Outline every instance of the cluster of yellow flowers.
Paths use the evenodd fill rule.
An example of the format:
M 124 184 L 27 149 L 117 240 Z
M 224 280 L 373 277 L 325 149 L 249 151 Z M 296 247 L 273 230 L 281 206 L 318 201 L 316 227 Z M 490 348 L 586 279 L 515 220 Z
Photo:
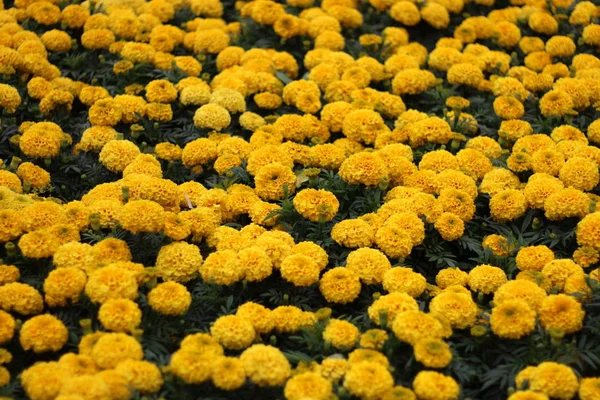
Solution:
M 0 243 L 4 244 L 0 269 L 0 381 L 0 390 L 18 380 L 31 400 L 128 400 L 138 393 L 157 396 L 171 380 L 232 392 L 250 383 L 260 388 L 281 388 L 287 400 L 328 400 L 342 394 L 368 400 L 455 400 L 461 397 L 461 383 L 447 367 L 460 357 L 451 340 L 455 334 L 512 341 L 525 340 L 541 329 L 559 344 L 564 336 L 582 334 L 590 300 L 600 287 L 600 212 L 596 211 L 600 173 L 600 59 L 594 55 L 600 45 L 600 7 L 587 0 L 512 0 L 507 8 L 494 8 L 494 0 L 322 0 L 317 8 L 312 0 L 241 0 L 229 7 L 217 0 L 91 0 L 69 5 L 55 1 L 15 0 L 13 8 L 0 10 L 0 91 L 0 112 L 14 127 L 5 144 L 14 155 L 0 169 Z M 460 268 L 410 265 L 433 240 L 457 249 L 480 224 L 508 225 L 534 215 L 525 230 L 538 230 L 534 225 L 573 226 L 572 235 L 556 245 L 519 242 L 495 232 L 474 243 L 498 265 L 461 260 Z M 250 299 L 202 327 L 185 319 L 197 303 L 193 284 L 201 283 L 222 288 L 256 286 L 274 280 L 287 291 L 314 290 L 322 308 L 287 304 L 268 307 Z M 579 378 L 570 366 L 547 359 L 518 372 L 509 400 L 600 399 L 600 378 Z M 182 335 L 164 363 L 158 363 L 145 352 L 145 319 L 157 316 L 167 321 L 174 318 L 204 332 Z M 59 166 L 86 156 L 113 177 L 76 198 L 50 197 L 70 169 Z M 292 363 L 278 339 L 303 332 L 317 332 L 327 352 L 316 362 Z M 67 69 L 70 52 L 82 52 L 100 65 L 110 64 L 106 86 Z M 401 383 L 385 345 L 393 342 L 410 348 L 420 371 Z M 130 237 L 156 236 L 162 241 L 152 262 L 143 264 L 128 242 L 114 236 L 123 231 Z M 371 212 L 356 213 L 348 207 L 353 200 L 336 188 L 381 194 Z M 80 318 L 84 334 L 75 342 L 59 309 L 86 306 Z M 166 130 L 183 123 L 195 135 L 178 142 L 152 136 L 151 128 Z M 431 48 L 409 39 L 416 28 L 444 32 Z M 252 48 L 244 39 L 251 29 L 272 36 L 274 48 Z M 14 347 L 36 358 L 22 370 L 12 370 Z M 348 303 L 367 316 L 364 324 L 344 319 Z M 383 21 L 377 33 L 357 34 L 366 21 Z M 60 116 L 85 116 L 85 125 L 74 130 Z M 242 169 L 247 183 L 229 182 Z M 325 233 L 315 241 L 306 238 L 308 230 Z M 295 217 L 301 232 L 286 229 Z M 482 96 L 489 102 L 486 115 L 480 107 Z M 216 187 L 207 174 L 227 182 Z M 364 309 L 358 309 L 358 298 L 369 300 Z M 186 170 L 184 180 L 172 170 Z M 150 65 L 151 75 L 139 73 Z

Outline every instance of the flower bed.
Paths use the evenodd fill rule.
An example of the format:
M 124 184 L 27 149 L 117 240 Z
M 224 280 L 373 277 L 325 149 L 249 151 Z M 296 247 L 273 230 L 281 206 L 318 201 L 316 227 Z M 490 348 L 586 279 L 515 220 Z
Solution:
M 418 399 L 422 400 L 493 399 L 600 399 L 600 213 L 595 210 L 599 198 L 600 132 L 600 8 L 590 1 L 398 0 L 287 0 L 286 4 L 265 0 L 102 0 L 79 3 L 17 0 L 0 12 L 0 243 L 0 399 L 66 400 L 189 399 Z

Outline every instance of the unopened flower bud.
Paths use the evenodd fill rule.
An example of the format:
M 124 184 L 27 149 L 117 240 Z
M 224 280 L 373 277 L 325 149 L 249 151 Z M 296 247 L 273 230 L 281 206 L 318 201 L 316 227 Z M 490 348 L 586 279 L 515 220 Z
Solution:
M 5 248 L 9 257 L 16 255 L 16 248 L 15 244 L 11 242 L 7 242 L 5 245 Z
M 472 327 L 471 326 L 470 332 L 471 336 L 476 337 L 482 337 L 486 335 L 487 333 L 487 328 L 484 326 L 480 325 L 476 325 Z

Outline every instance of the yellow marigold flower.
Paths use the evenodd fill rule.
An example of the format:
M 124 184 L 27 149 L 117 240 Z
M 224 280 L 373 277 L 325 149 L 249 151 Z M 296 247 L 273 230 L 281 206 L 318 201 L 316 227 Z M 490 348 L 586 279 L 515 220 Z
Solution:
M 133 233 L 144 232 L 158 232 L 164 228 L 165 218 L 163 207 L 153 201 L 145 200 L 135 200 L 129 202 L 122 207 L 117 218 L 121 226 L 125 229 Z
M 361 152 L 350 156 L 344 161 L 340 167 L 339 173 L 343 180 L 350 184 L 363 184 L 367 186 L 375 186 L 380 184 L 387 176 L 386 168 L 383 160 L 379 157 L 371 153 Z
M 492 331 L 501 338 L 518 339 L 531 333 L 535 330 L 536 316 L 535 312 L 525 301 L 518 299 L 507 300 L 501 304 L 495 306 L 492 310 L 490 321 Z
M 181 157 L 183 164 L 188 167 L 205 164 L 217 158 L 217 146 L 214 141 L 204 138 L 200 138 L 188 143 L 184 148 L 182 152 Z
M 598 396 L 598 389 L 600 386 L 600 378 L 594 377 L 589 378 L 583 378 L 579 383 L 578 395 L 581 400 L 592 400 Z
M 343 128 L 343 123 L 346 116 L 352 111 L 352 107 L 349 103 L 342 101 L 337 101 L 326 104 L 321 111 L 321 122 L 323 122 L 331 132 L 340 132 Z M 328 68 L 331 68 L 331 66 L 327 64 L 321 64 Z
M 229 285 L 239 281 L 244 277 L 244 271 L 239 264 L 239 261 L 234 250 L 221 250 L 210 254 L 200 267 L 200 273 L 204 281 L 207 282 L 220 285 Z
M 163 384 L 163 378 L 158 366 L 150 362 L 139 360 L 127 359 L 122 361 L 116 366 L 115 371 L 122 375 L 125 379 L 128 386 L 142 393 L 150 394 L 158 392 Z
M 131 332 L 138 327 L 141 322 L 142 313 L 137 304 L 130 300 L 126 299 L 109 299 L 101 305 L 98 314 L 98 319 L 107 330 L 118 332 Z
M 235 113 L 244 112 L 246 109 L 246 103 L 243 96 L 238 92 L 232 89 L 223 88 L 215 91 L 210 95 L 209 103 L 214 104 L 221 106 L 231 113 Z
M 161 142 L 163 143 L 159 143 L 155 146 L 154 153 L 157 158 L 163 159 L 169 161 L 176 161 L 182 159 L 182 148 L 178 145 L 166 142 Z
M 576 25 L 587 25 L 591 23 L 593 19 L 598 13 L 596 6 L 590 2 L 585 1 L 577 4 L 571 13 L 569 19 L 569 23 Z M 567 1 L 561 3 L 567 8 L 572 2 L 567 0 Z
M 290 168 L 279 163 L 275 162 L 264 166 L 258 170 L 255 176 L 255 193 L 264 200 L 278 200 L 283 198 L 286 193 L 289 195 L 295 191 L 297 177 Z
M 254 95 L 253 99 L 257 106 L 262 109 L 274 110 L 279 108 L 283 101 L 280 95 L 273 93 L 266 92 L 262 92 Z
M 550 14 L 543 11 L 537 11 L 530 15 L 528 22 L 529 27 L 536 32 L 546 35 L 553 35 L 557 33 L 558 29 L 558 23 L 556 19 Z
M 530 208 L 543 209 L 546 199 L 555 193 L 564 188 L 564 184 L 558 179 L 546 174 L 541 173 L 532 175 L 527 183 L 523 192 Z
M 169 368 L 172 374 L 178 377 L 188 384 L 200 384 L 210 379 L 212 370 L 207 361 L 209 355 L 198 349 L 185 349 L 183 348 L 175 352 L 171 357 Z M 222 347 L 221 352 L 215 355 L 217 360 L 222 359 Z
M 270 332 L 274 326 L 271 310 L 259 304 L 252 302 L 247 302 L 238 307 L 236 314 L 239 317 L 248 320 L 253 326 L 256 332 L 260 334 L 265 334 Z
M 93 29 L 87 30 L 81 35 L 81 44 L 87 49 L 93 50 L 104 49 L 108 49 L 115 41 L 115 34 L 110 31 L 110 30 L 102 28 L 97 29 Z
M 259 386 L 275 386 L 282 385 L 291 374 L 291 368 L 288 361 L 278 348 L 261 344 L 256 344 L 247 349 L 241 354 L 240 359 L 250 380 Z
M 83 132 L 80 142 L 76 146 L 77 149 L 87 152 L 89 151 L 98 152 L 109 142 L 117 139 L 118 133 L 112 127 L 106 126 L 92 126 Z
M 93 252 L 96 259 L 108 264 L 120 261 L 131 261 L 132 255 L 128 247 L 126 242 L 115 238 L 108 238 L 96 243 L 93 247 Z
M 111 140 L 102 147 L 99 158 L 101 163 L 108 169 L 114 172 L 122 172 L 140 153 L 139 148 L 132 142 L 125 140 Z
M 3 344 L 9 341 L 13 338 L 15 330 L 16 323 L 13 317 L 8 313 L 0 309 L 0 322 L 2 322 L 0 330 L 0 343 Z
M 392 81 L 393 93 L 397 95 L 412 94 L 418 94 L 427 90 L 435 85 L 435 75 L 429 71 L 416 69 L 406 69 L 398 72 Z
M 477 305 L 472 300 L 470 295 L 448 291 L 439 294 L 430 301 L 430 311 L 433 313 L 438 314 L 447 319 L 452 326 L 459 329 L 463 329 L 473 325 L 479 312 Z
M 0 107 L 6 109 L 7 112 L 11 114 L 15 112 L 17 107 L 21 104 L 21 98 L 17 90 L 13 87 L 9 85 L 5 84 L 0 84 Z
M 43 169 L 29 162 L 26 162 L 19 165 L 16 172 L 19 177 L 23 182 L 27 182 L 31 184 L 35 189 L 40 189 L 50 184 L 50 174 Z
M 582 38 L 585 43 L 592 46 L 596 46 L 596 47 L 600 46 L 600 25 L 595 24 L 591 24 L 586 26 L 583 30 L 582 34 Z
M 73 304 L 78 302 L 81 294 L 86 284 L 87 278 L 85 272 L 78 268 L 70 267 L 64 268 L 65 267 L 50 271 L 44 282 L 44 290 L 46 303 L 51 307 L 65 306 L 71 303 Z
M 261 201 L 257 201 L 252 204 L 248 212 L 249 216 L 253 223 L 264 226 L 273 226 L 277 223 L 278 215 L 270 216 L 274 211 L 282 209 L 279 205 Z
M 443 239 L 447 241 L 451 241 L 459 239 L 464 233 L 464 229 L 465 229 L 463 220 L 456 215 L 449 212 L 445 212 L 438 217 L 435 222 L 435 229 L 439 232 Z
M 109 265 L 93 272 L 90 276 L 85 288 L 86 295 L 94 302 L 102 303 L 111 298 L 124 298 L 132 300 L 136 298 L 138 294 L 138 286 L 135 278 L 132 272 L 125 270 L 113 265 Z
M 448 81 L 452 84 L 461 84 L 476 88 L 483 81 L 484 77 L 483 73 L 480 68 L 472 64 L 466 63 L 456 63 L 450 67 L 447 71 L 447 77 Z
M 348 363 L 351 365 L 358 364 L 364 362 L 370 362 L 385 367 L 389 367 L 389 361 L 384 354 L 378 351 L 370 349 L 354 349 L 348 356 Z
M 573 113 L 574 104 L 571 96 L 563 90 L 555 89 L 546 93 L 540 100 L 539 104 L 542 115 L 546 117 L 562 116 Z
M 40 353 L 50 351 L 57 351 L 61 349 L 67 341 L 68 337 L 68 331 L 63 322 L 57 318 L 49 314 L 45 314 L 31 318 L 24 323 L 20 331 L 20 343 L 24 350 L 32 350 L 36 353 Z
M 361 248 L 348 254 L 346 261 L 346 268 L 355 273 L 359 276 L 361 281 L 366 284 L 374 284 L 381 283 L 386 272 L 391 268 L 391 264 L 385 254 L 378 250 L 369 248 Z
M 243 270 L 244 279 L 250 282 L 256 282 L 261 281 L 271 275 L 273 268 L 273 262 L 264 249 L 260 247 L 251 246 L 240 251 L 237 256 L 237 262 Z
M 21 375 L 21 382 L 26 394 L 31 398 L 39 399 L 50 398 L 58 396 L 61 389 L 69 377 L 66 370 L 56 362 L 39 362 L 23 371 Z
M 378 325 L 382 324 L 382 318 L 386 317 L 387 324 L 392 324 L 396 316 L 405 311 L 413 311 L 418 310 L 418 306 L 415 300 L 408 294 L 400 292 L 395 292 L 382 296 L 378 299 L 374 301 L 368 309 L 369 318 Z
M 62 21 L 67 24 L 69 28 L 73 29 L 82 28 L 86 21 L 90 16 L 90 13 L 88 9 L 79 5 L 69 5 L 63 9 L 61 13 Z
M 7 385 L 10 381 L 11 375 L 10 377 L 10 372 L 5 368 L 1 366 L 0 367 L 0 385 L 3 386 Z
M 191 296 L 186 287 L 176 282 L 166 282 L 158 285 L 148 293 L 148 303 L 153 310 L 161 314 L 168 315 L 180 315 L 186 312 L 191 304 Z
M 20 272 L 18 268 L 12 265 L 0 265 L 0 286 L 4 285 L 8 283 L 16 282 L 20 277 Z
M 441 190 L 438 200 L 443 208 L 444 212 L 450 212 L 456 215 L 464 221 L 468 221 L 474 217 L 475 207 L 472 197 L 463 190 L 450 188 L 445 188 Z
M 533 129 L 529 123 L 525 121 L 519 120 L 509 120 L 505 121 L 502 121 L 499 130 L 499 136 L 511 141 L 515 141 L 525 136 L 533 134 Z
M 19 248 L 24 256 L 28 258 L 35 258 L 33 259 L 51 257 L 62 243 L 55 237 L 52 234 L 49 230 L 42 230 L 44 229 L 27 233 L 21 237 L 18 243 Z
M 382 348 L 385 343 L 388 339 L 388 335 L 386 331 L 381 329 L 370 329 L 361 334 L 359 343 L 361 347 L 366 348 L 370 348 L 378 350 Z
M 548 330 L 553 329 L 558 329 L 567 334 L 571 334 L 580 330 L 585 316 L 585 312 L 582 308 L 580 303 L 573 297 L 562 294 L 549 296 L 543 301 L 539 311 L 539 315 L 540 321 L 543 327 Z
M 112 99 L 109 98 L 105 99 L 98 99 L 90 108 L 88 116 L 89 120 L 93 125 L 114 126 L 121 120 L 122 114 L 122 109 L 119 103 Z
M 113 67 L 113 72 L 117 75 L 126 73 L 128 71 L 134 67 L 134 63 L 128 60 L 121 60 L 117 62 L 116 62 Z
M 531 376 L 529 383 L 531 390 L 538 391 L 543 393 L 552 398 L 567 399 L 574 397 L 579 387 L 579 381 L 576 375 L 570 367 L 554 362 L 543 362 L 536 367 Z
M 370 247 L 374 241 L 375 232 L 371 226 L 363 220 L 357 219 L 346 219 L 334 225 L 331 231 L 331 238 L 337 243 L 345 247 L 351 248 Z
M 594 248 L 598 248 L 600 241 L 600 212 L 594 212 L 596 213 L 589 214 L 578 223 L 576 232 L 577 242 L 580 246 L 588 246 Z
M 321 373 L 323 377 L 334 383 L 339 381 L 343 377 L 349 366 L 347 360 L 340 358 L 329 357 L 324 360 L 321 364 Z
M 315 314 L 303 311 L 299 308 L 294 306 L 280 306 L 272 310 L 272 314 L 274 323 L 275 330 L 280 333 L 294 333 L 298 331 L 303 327 L 310 327 L 317 321 Z
M 416 396 L 412 390 L 408 388 L 401 386 L 395 386 L 385 393 L 381 398 L 383 400 L 395 400 L 399 399 L 412 400 L 416 400 Z
M 352 349 L 358 342 L 360 335 L 358 328 L 352 324 L 346 321 L 335 319 L 331 319 L 323 332 L 323 339 L 337 349 L 346 351 Z
M 318 281 L 320 269 L 316 262 L 309 257 L 303 254 L 291 254 L 283 259 L 280 268 L 282 277 L 287 281 L 292 283 L 296 286 L 310 286 Z
M 583 246 L 585 247 L 581 247 L 574 251 L 573 255 L 573 259 L 576 263 L 584 268 L 587 268 L 599 262 L 600 262 L 600 252 L 596 249 L 592 247 L 587 247 Z
M 447 268 L 440 270 L 436 276 L 436 284 L 442 289 L 455 285 L 459 285 L 466 286 L 468 282 L 468 274 L 465 272 L 457 268 Z
M 561 78 L 556 81 L 553 87 L 554 89 L 566 92 L 571 98 L 573 102 L 573 108 L 576 110 L 582 110 L 590 105 L 590 88 L 585 80 L 568 77 Z
M 494 26 L 494 39 L 501 47 L 509 49 L 514 47 L 518 44 L 521 39 L 521 32 L 518 26 L 511 22 L 507 21 L 499 21 Z
M 416 376 L 413 382 L 413 388 L 415 393 L 419 399 L 428 400 L 435 400 L 439 399 L 450 400 L 455 400 L 459 398 L 460 392 L 460 388 L 457 382 L 453 378 L 437 372 L 431 371 L 421 371 Z
M 130 95 L 124 94 L 126 95 L 121 95 L 115 96 L 114 100 L 118 102 L 122 108 L 122 114 L 121 121 L 127 123 L 138 122 L 141 117 L 145 116 L 146 110 L 147 105 L 145 100 L 139 96 Z
M 319 289 L 328 302 L 344 304 L 354 301 L 360 293 L 361 287 L 359 276 L 350 269 L 342 267 L 336 267 L 326 272 L 321 278 L 319 285 Z
M 394 292 L 401 292 L 406 293 L 415 298 L 421 295 L 425 291 L 426 285 L 426 281 L 424 277 L 410 268 L 404 267 L 396 267 L 388 270 L 384 275 L 383 282 L 383 286 L 385 290 L 391 293 Z
M 366 361 L 358 363 L 351 364 L 349 370 L 345 373 L 344 386 L 351 394 L 364 399 L 374 399 L 378 398 L 393 387 L 394 383 L 392 375 L 384 366 L 371 362 Z
M 89 375 L 93 375 L 98 372 L 98 368 L 94 361 L 90 357 L 86 355 L 82 355 L 74 353 L 66 353 L 58 359 L 58 364 L 63 368 L 68 371 L 69 374 L 75 376 Z
M 100 368 L 105 369 L 115 368 L 120 363 L 126 360 L 142 360 L 143 356 L 143 352 L 142 347 L 136 339 L 123 333 L 106 333 L 97 340 L 93 346 L 91 356 Z
M 488 265 L 479 265 L 471 270 L 468 275 L 468 283 L 471 290 L 485 294 L 489 294 L 494 292 L 507 281 L 506 275 L 502 269 Z
M 389 73 L 394 75 L 403 70 L 412 69 L 419 69 L 419 61 L 412 56 L 408 55 L 395 54 L 397 55 L 393 55 L 386 60 L 384 65 L 385 71 Z
M 244 369 L 243 364 L 239 359 L 231 357 L 220 357 L 212 367 L 211 378 L 213 384 L 220 389 L 230 391 L 235 390 L 243 386 L 246 381 L 246 373 Z
M 64 90 L 56 89 L 49 92 L 40 102 L 40 111 L 45 114 L 49 114 L 50 113 L 58 108 L 61 108 L 70 111 L 74 98 L 73 94 Z
M 515 246 L 509 243 L 508 239 L 503 236 L 495 234 L 485 236 L 481 246 L 485 249 L 490 249 L 494 255 L 499 256 L 507 256 L 513 251 Z
M 194 115 L 194 125 L 199 128 L 203 128 L 214 129 L 219 131 L 229 126 L 231 122 L 231 117 L 227 109 L 217 104 L 205 104 L 196 111 Z
M 600 175 L 598 171 L 598 165 L 593 161 L 580 157 L 572 157 L 564 163 L 560 169 L 559 176 L 560 180 L 564 183 L 566 187 L 570 187 L 581 190 L 586 191 L 592 190 L 600 181 Z
M 548 262 L 541 271 L 545 279 L 550 286 L 551 287 L 557 287 L 562 291 L 566 279 L 571 275 L 575 273 L 582 273 L 582 268 L 570 259 L 558 259 Z
M 59 153 L 63 136 L 63 131 L 58 125 L 47 122 L 37 123 L 26 130 L 21 136 L 19 142 L 19 146 L 25 155 L 34 158 L 51 158 L 56 157 Z
M 375 142 L 376 138 L 381 134 L 389 131 L 382 118 L 377 112 L 370 110 L 355 110 L 346 115 L 343 120 L 342 131 L 346 137 L 352 140 L 363 142 L 367 144 L 371 144 Z
M 158 103 L 168 103 L 172 102 L 177 98 L 178 92 L 173 84 L 166 80 L 154 80 L 147 84 L 145 88 L 146 93 L 145 94 L 146 98 L 149 102 Z
M 332 394 L 332 386 L 331 382 L 317 373 L 313 372 L 304 372 L 294 376 L 286 382 L 284 392 L 286 399 L 293 400 L 298 400 L 306 398 L 307 396 L 315 399 L 316 400 L 328 400 Z
M 490 208 L 490 213 L 493 219 L 501 222 L 512 221 L 522 216 L 527 210 L 527 202 L 523 192 L 515 189 L 506 189 L 493 196 L 490 200 L 489 204 Z
M 512 280 L 514 281 L 509 281 L 498 288 L 494 294 L 494 304 L 497 306 L 511 300 L 524 300 L 533 310 L 537 312 L 546 296 L 546 291 L 534 283 L 524 280 Z
M 449 152 L 445 150 L 438 150 L 424 154 L 419 164 L 419 170 L 432 170 L 438 173 L 443 171 L 447 169 L 454 169 L 458 170 L 460 168 L 458 161 L 454 155 Z
M 390 225 L 379 228 L 376 233 L 375 238 L 375 242 L 377 245 L 388 257 L 396 259 L 403 259 L 409 256 L 414 246 L 413 238 L 405 231 L 403 227 L 391 223 Z
M 389 11 L 391 18 L 407 26 L 413 26 L 419 23 L 421 19 L 421 16 L 419 10 L 416 5 L 408 1 L 404 2 L 396 2 L 390 9 Z
M 443 71 L 447 71 L 454 65 L 460 63 L 464 59 L 460 51 L 454 48 L 448 47 L 436 47 L 429 55 L 427 62 L 429 67 L 436 70 Z
M 417 341 L 414 346 L 414 355 L 416 360 L 428 368 L 444 368 L 449 364 L 452 359 L 452 356 L 449 345 L 444 342 L 440 339 L 432 338 L 422 338 Z
M 589 213 L 590 198 L 582 191 L 572 188 L 564 188 L 554 193 L 548 197 L 544 203 L 545 215 L 550 221 L 556 221 L 572 217 L 577 217 L 582 218 Z
M 99 377 L 90 375 L 84 375 L 80 376 L 72 377 L 66 380 L 60 390 L 60 395 L 56 398 L 60 399 L 65 398 L 69 399 L 72 396 L 76 398 L 84 396 L 94 398 L 106 398 L 110 396 L 110 391 L 109 387 L 104 380 Z
M 195 32 L 195 36 L 193 44 L 194 53 L 204 53 L 217 54 L 229 46 L 230 38 L 222 29 L 209 29 Z
M 335 196 L 330 192 L 322 190 L 308 189 L 304 189 L 296 194 L 293 201 L 294 206 L 299 213 L 306 218 L 314 222 L 326 222 L 334 218 L 339 207 L 339 202 Z M 261 174 L 260 170 L 257 178 Z
M 511 96 L 499 96 L 494 100 L 493 104 L 494 112 L 501 118 L 506 120 L 517 119 L 521 118 L 524 114 L 524 107 L 522 103 L 515 98 Z
M 566 36 L 554 36 L 546 42 L 545 47 L 546 51 L 554 57 L 565 57 L 572 56 L 576 50 L 576 46 L 572 39 Z M 584 30 L 584 35 L 587 28 L 587 26 Z

